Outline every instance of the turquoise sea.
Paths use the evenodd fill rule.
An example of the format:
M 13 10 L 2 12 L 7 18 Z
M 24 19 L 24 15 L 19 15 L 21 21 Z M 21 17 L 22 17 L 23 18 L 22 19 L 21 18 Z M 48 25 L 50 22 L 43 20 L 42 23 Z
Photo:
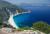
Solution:
M 20 14 L 20 15 L 17 15 L 13 17 L 14 21 L 18 27 L 19 26 L 20 27 L 28 26 L 31 27 L 32 26 L 32 23 L 37 22 L 37 21 L 44 21 L 44 22 L 47 22 L 48 24 L 50 24 L 50 6 L 35 6 L 35 7 L 30 6 L 28 7 L 28 6 L 27 7 L 22 7 L 23 9 L 28 9 L 32 11 L 31 13 Z M 29 8 L 29 7 L 31 7 Z

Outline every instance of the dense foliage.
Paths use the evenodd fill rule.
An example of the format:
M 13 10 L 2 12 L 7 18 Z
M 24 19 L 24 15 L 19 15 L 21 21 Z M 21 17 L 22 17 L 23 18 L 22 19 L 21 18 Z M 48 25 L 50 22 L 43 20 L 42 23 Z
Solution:
M 33 28 L 46 33 L 50 33 L 50 27 L 46 22 L 40 21 L 35 23 L 34 23 L 32 27 L 33 27 Z

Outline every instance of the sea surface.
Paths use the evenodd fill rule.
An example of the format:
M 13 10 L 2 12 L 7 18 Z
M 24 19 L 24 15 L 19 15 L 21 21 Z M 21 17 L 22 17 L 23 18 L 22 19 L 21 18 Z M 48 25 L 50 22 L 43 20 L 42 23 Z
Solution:
M 48 22 L 46 23 L 50 24 L 50 6 L 24 6 L 21 8 L 31 10 L 31 13 L 27 13 L 21 14 L 14 16 L 13 17 L 15 24 L 20 27 L 26 27 L 24 26 L 28 27 L 27 26 L 31 27 L 34 22 L 41 21 Z

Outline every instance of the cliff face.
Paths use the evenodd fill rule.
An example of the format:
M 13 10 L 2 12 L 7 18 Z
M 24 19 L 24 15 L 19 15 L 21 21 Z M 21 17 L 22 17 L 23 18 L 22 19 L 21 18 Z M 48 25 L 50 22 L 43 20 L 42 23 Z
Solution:
M 17 6 L 7 2 L 2 0 L 0 0 L 0 16 L 3 18 L 1 19 L 3 23 L 8 20 L 10 14 L 9 14 L 8 10 L 12 12 L 13 13 L 14 13 L 17 7 Z

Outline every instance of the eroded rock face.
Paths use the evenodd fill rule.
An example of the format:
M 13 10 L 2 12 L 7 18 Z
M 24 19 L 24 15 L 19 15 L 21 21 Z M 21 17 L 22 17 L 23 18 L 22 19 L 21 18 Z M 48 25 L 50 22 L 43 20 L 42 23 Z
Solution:
M 7 8 L 11 11 L 12 11 L 13 14 L 14 12 L 15 11 L 17 6 L 10 3 L 6 1 L 2 0 L 0 0 L 0 15 L 2 18 L 2 23 L 4 23 L 8 24 L 7 21 L 8 23 L 9 16 L 10 14 L 6 11 L 9 11 L 5 8 Z M 12 8 L 13 8 L 13 9 L 12 10 Z
M 0 16 L 2 17 L 1 21 L 2 19 L 2 23 L 9 24 L 8 21 L 10 14 L 10 13 L 8 12 L 16 13 L 15 12 L 16 8 L 14 11 L 10 9 L 12 9 L 12 6 L 11 8 L 9 7 L 10 8 L 5 7 L 1 7 L 0 10 Z M 13 7 L 13 9 L 14 9 L 14 8 Z M 9 12 L 8 11 L 9 9 Z

